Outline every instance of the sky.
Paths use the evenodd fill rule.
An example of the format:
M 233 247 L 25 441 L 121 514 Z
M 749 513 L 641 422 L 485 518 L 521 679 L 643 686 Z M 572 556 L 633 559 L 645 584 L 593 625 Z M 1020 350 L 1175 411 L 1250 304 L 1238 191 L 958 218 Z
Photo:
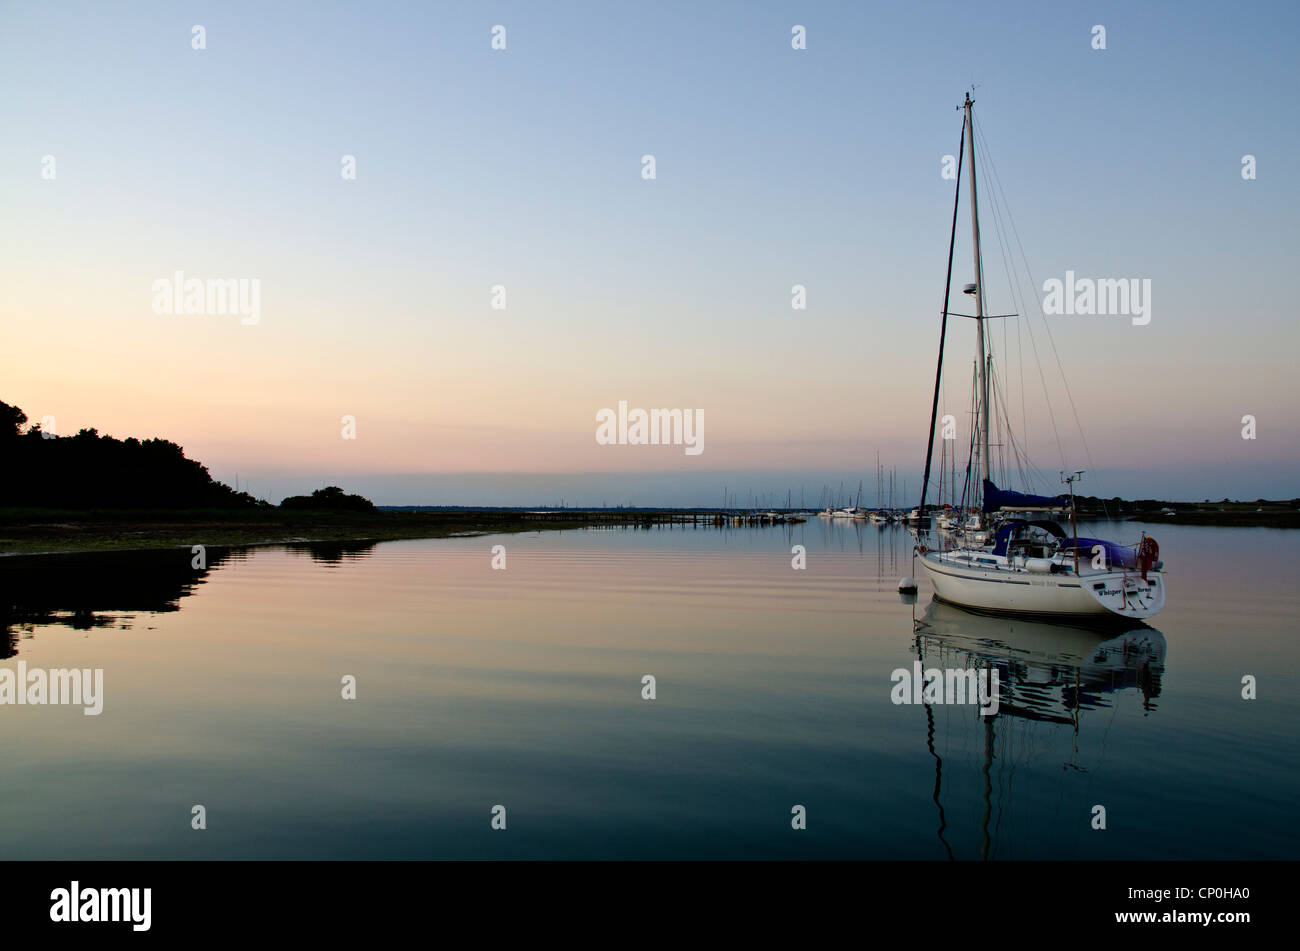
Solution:
M 1088 469 L 1081 493 L 1183 499 L 1300 496 L 1295 266 L 1300 135 L 1292 118 L 1298 5 L 1183 3 L 221 3 L 0 3 L 0 82 L 8 91 L 0 137 L 0 397 L 56 430 L 172 438 L 220 478 L 272 499 L 333 483 L 387 504 L 722 504 L 724 487 L 739 498 L 805 493 L 810 506 L 841 482 L 873 501 L 878 456 L 914 497 L 924 459 L 954 194 L 942 160 L 959 149 L 962 95 L 974 87 L 987 310 L 1024 315 L 988 323 L 1013 427 L 1050 492 L 1060 469 Z M 1039 313 L 1044 280 L 1081 277 L 1150 280 L 1150 319 Z M 620 403 L 703 413 L 704 450 L 597 442 L 597 412 Z M 154 285 L 174 276 L 259 282 L 256 323 L 235 313 L 166 313 Z M 942 403 L 966 446 L 974 323 L 958 319 L 950 329 Z M 974 278 L 965 196 L 953 270 L 955 290 Z M 806 309 L 792 308 L 793 286 L 806 288 Z M 792 49 L 793 27 L 804 26 L 806 49 Z

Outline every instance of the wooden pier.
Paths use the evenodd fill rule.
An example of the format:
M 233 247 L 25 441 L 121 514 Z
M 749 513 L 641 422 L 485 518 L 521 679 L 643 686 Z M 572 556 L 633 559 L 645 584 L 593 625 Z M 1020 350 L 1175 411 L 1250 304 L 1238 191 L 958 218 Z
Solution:
M 519 513 L 523 521 L 543 521 L 553 523 L 557 521 L 571 521 L 584 524 L 638 526 L 668 525 L 715 526 L 736 525 L 765 525 L 801 522 L 804 518 L 793 513 L 777 512 L 775 519 L 769 513 L 739 513 L 703 510 L 560 509 Z

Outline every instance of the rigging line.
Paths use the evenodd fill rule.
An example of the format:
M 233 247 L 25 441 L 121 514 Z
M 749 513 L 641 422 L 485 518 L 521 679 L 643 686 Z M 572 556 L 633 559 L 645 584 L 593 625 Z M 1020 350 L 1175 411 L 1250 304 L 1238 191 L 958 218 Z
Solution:
M 1002 202 L 997 200 L 997 189 L 993 193 L 993 205 L 996 216 L 996 223 L 1011 275 L 1010 282 L 1014 312 L 1026 315 L 1024 319 L 1028 320 L 1028 311 L 1025 305 L 1022 285 L 1014 256 L 1010 251 L 1010 242 L 1005 239 L 1006 228 L 1002 221 Z M 1028 452 L 1027 441 L 1029 433 L 1027 410 L 1027 389 L 1024 376 L 1024 354 L 1020 323 L 1017 319 L 1017 358 L 1021 415 L 1021 431 L 1025 440 L 1025 456 L 1028 461 Z M 986 145 L 983 150 L 991 168 L 996 169 L 992 162 L 991 152 Z M 1009 204 L 1005 213 L 1010 218 Z M 997 183 L 1000 188 L 1000 178 Z
M 1008 471 L 1013 466 L 1019 476 L 1023 490 L 1027 492 L 1032 491 L 1027 484 L 1027 469 L 1025 456 L 1015 435 L 1006 405 L 1007 395 L 1004 388 L 1000 388 L 998 394 L 1001 423 L 1006 435 L 1006 451 L 1010 461 Z
M 1005 318 L 1002 320 L 1003 332 L 1003 349 L 1001 357 L 1005 374 L 1007 355 L 1009 354 L 1008 339 L 1008 330 L 1007 326 L 1010 320 L 1017 318 Z M 1010 433 L 1010 422 L 1008 418 L 1006 421 L 1006 428 Z M 1020 312 L 1019 308 L 1013 307 L 1012 312 Z M 1012 300 L 1014 303 L 1014 295 L 1012 295 Z
M 989 195 L 988 206 L 991 210 L 995 233 L 998 239 L 998 247 L 1004 271 L 1008 281 L 1008 288 L 1012 312 L 1017 313 L 1023 310 L 1018 301 L 1017 282 L 1013 276 L 1014 262 L 1009 260 L 1008 248 L 996 194 Z M 1007 341 L 1007 326 L 1005 319 L 1002 324 L 1004 333 L 1003 351 L 996 353 L 989 346 L 995 362 L 1000 362 L 1005 372 L 1009 347 Z M 1006 422 L 1009 428 L 1011 420 L 1007 417 Z
M 998 403 L 998 422 L 997 427 L 1002 443 L 998 450 L 1002 460 L 1002 478 L 1010 478 L 1010 466 L 1015 464 L 1015 450 L 1014 445 L 1011 441 L 1011 427 L 1006 416 L 1006 394 L 1002 390 L 1002 378 L 998 377 L 997 399 Z
M 1026 401 L 1026 390 L 1024 378 L 1024 355 L 1020 321 L 1018 319 L 1016 324 L 1017 330 L 1017 357 L 1022 424 L 1021 431 L 1027 433 L 1028 427 Z M 1022 307 L 1020 313 L 1027 313 Z
M 1021 314 L 1027 313 L 1024 306 L 1019 273 L 1014 257 L 1010 252 L 1010 243 L 1007 239 L 1005 226 L 1002 221 L 1001 203 L 997 199 L 996 191 L 990 195 L 990 205 L 992 209 L 995 228 L 999 239 L 999 248 L 1008 281 L 1008 288 L 1013 312 Z M 1024 385 L 1023 344 L 1019 322 L 1017 324 L 1017 360 L 1021 413 L 1021 431 L 1026 441 L 1029 429 L 1027 422 L 1026 389 Z M 1002 358 L 1004 368 L 1009 359 L 1010 351 L 1006 327 L 1004 322 L 1004 347 Z M 981 146 L 981 150 L 991 164 L 991 158 L 986 147 Z M 1010 417 L 1008 412 L 1007 423 L 1010 427 Z
M 950 235 L 950 244 L 945 288 L 938 363 L 936 367 L 936 378 L 927 446 L 925 469 L 922 484 L 919 512 L 923 513 L 930 478 L 936 417 L 938 403 L 942 381 L 942 367 L 951 288 L 951 282 L 956 234 L 956 228 L 960 202 L 960 194 L 961 160 L 959 158 L 954 191 L 954 207 Z M 965 147 L 966 122 L 963 120 L 959 155 L 963 155 Z
M 1067 467 L 1064 448 L 1060 436 L 1059 428 L 1056 424 L 1054 408 L 1052 406 L 1046 380 L 1031 323 L 1026 323 L 1026 330 L 1029 335 L 1043 391 L 1045 403 L 1053 429 L 1061 461 L 1063 467 Z M 986 148 L 982 150 L 993 174 L 995 188 L 1001 190 L 1001 185 L 991 158 Z M 1026 273 L 1029 273 L 1027 259 L 1025 259 Z M 1018 233 L 1016 233 L 1017 244 L 1020 245 Z M 1020 246 L 1022 257 L 1024 257 L 1023 246 Z M 1057 355 L 1058 369 L 1060 368 L 1059 355 Z M 1002 198 L 1005 204 L 1005 192 Z M 1075 405 L 1071 397 L 1071 406 Z M 1067 396 L 1069 391 L 1066 383 Z M 1055 354 L 1055 347 L 1053 342 L 1053 350 Z M 1014 233 L 1014 221 L 1012 227 Z M 1048 334 L 1050 339 L 1050 328 Z M 1075 414 L 1077 420 L 1077 410 Z
M 1010 417 L 1005 387 L 998 390 L 994 406 L 1000 427 L 1004 429 L 1008 448 L 1012 449 L 1011 457 L 1019 472 L 1024 490 L 1031 493 L 1034 489 L 1028 482 L 1026 469 L 1037 470 L 1029 461 L 1027 449 L 1016 443 Z M 998 203 L 995 196 L 990 201 L 995 229 L 999 239 L 999 247 L 1014 311 L 1023 312 L 1020 300 L 1018 277 L 1014 265 L 1014 259 L 1010 258 L 1007 251 L 1008 245 Z M 1005 322 L 1004 325 L 1004 349 L 1001 355 L 994 353 L 994 360 L 1006 370 L 1009 351 Z M 1028 428 L 1025 420 L 1023 384 L 1023 359 L 1021 359 L 1022 428 L 1026 434 Z M 1006 471 L 1005 448 L 999 444 L 1003 467 Z
M 1096 476 L 1097 469 L 1092 457 L 1089 445 L 1059 356 L 1050 327 L 1050 323 L 1043 314 L 1043 324 L 1055 358 L 1081 441 L 1089 465 Z M 1015 238 L 1017 247 L 1024 263 L 1025 271 L 1029 278 L 1030 286 L 1034 288 L 1038 286 L 1034 280 L 1013 216 L 1008 205 L 1007 214 L 1012 233 Z M 983 150 L 991 171 L 995 188 L 1003 193 L 1005 203 L 1005 192 L 986 144 Z M 1098 498 L 1101 499 L 1104 514 L 1110 518 L 1104 497 L 1099 492 Z M 1041 300 L 1035 296 L 1035 302 L 1041 316 Z M 1032 330 L 1027 323 L 1027 328 L 1032 339 Z M 980 131 L 980 139 L 986 141 Z
M 972 469 L 978 431 L 979 397 L 977 381 L 978 377 L 978 361 L 974 361 L 972 369 L 971 400 L 971 415 L 972 421 L 969 448 L 961 498 L 961 510 L 963 514 L 968 504 L 968 491 L 970 495 L 970 505 L 974 503 L 974 494 L 972 490 Z
M 1006 434 L 1007 450 L 1011 466 L 1015 468 L 1023 491 L 1032 492 L 1029 482 L 1030 471 L 1033 467 L 1029 464 L 1027 456 L 1017 439 L 1014 432 L 1006 405 L 1006 394 L 1005 389 L 1001 389 L 998 394 L 1000 415 Z
M 949 415 L 947 411 L 948 407 L 947 401 L 946 382 L 946 375 L 941 385 L 942 389 L 941 404 L 944 411 L 943 416 Z M 942 506 L 942 491 L 940 487 L 938 503 Z M 943 480 L 943 473 L 941 471 L 939 481 L 941 487 Z M 951 442 L 955 443 L 955 437 Z
M 991 386 L 993 417 L 997 423 L 998 464 L 1002 466 L 1002 475 L 1007 475 L 1010 471 L 1006 457 L 1010 456 L 1011 463 L 1018 469 L 1024 491 L 1033 491 L 1027 480 L 1027 470 L 1034 470 L 1035 466 L 1031 464 L 1027 454 L 1017 441 L 1006 402 L 1006 389 L 1000 385 L 1000 378 L 995 367 L 989 375 L 989 382 Z M 1002 485 L 1010 485 L 1003 478 Z
M 1019 273 L 1006 236 L 1006 231 L 1002 221 L 1001 204 L 994 191 L 989 205 L 993 208 L 995 229 L 999 239 L 999 248 L 1007 278 L 1012 311 L 1019 314 L 1027 313 L 1023 300 Z M 1017 362 L 1021 415 L 1021 431 L 1027 459 L 1028 454 L 1027 445 L 1029 430 L 1027 419 L 1026 399 L 1024 381 L 1023 352 L 1020 324 L 1017 322 Z M 1007 325 L 1004 321 L 1004 348 L 1002 357 L 1004 368 L 1011 354 L 1007 338 Z M 982 151 L 988 159 L 988 151 L 985 147 Z M 1007 424 L 1010 429 L 1010 415 L 1008 411 Z
M 991 403 L 993 426 L 996 432 L 997 468 L 1000 484 L 1005 484 L 1006 472 L 1004 439 L 1002 429 L 1002 418 L 998 410 L 998 406 L 1000 395 L 997 389 L 999 377 L 995 370 L 996 360 L 991 360 L 987 376 L 990 389 L 989 396 Z
M 1041 483 L 1046 481 L 1042 472 L 1034 464 L 1027 451 L 1017 439 L 1010 421 L 1010 414 L 1006 404 L 1005 388 L 998 389 L 998 405 L 1001 421 L 1005 428 L 1008 447 L 1011 451 L 1012 460 L 1020 474 L 1025 491 L 1032 492 L 1032 485 L 1036 482 Z
M 1000 203 L 995 190 L 990 197 L 989 204 L 992 210 L 995 228 L 1004 256 L 1004 267 L 1009 258 L 1011 265 L 1007 268 L 1013 307 L 1016 312 L 1027 315 L 1028 311 L 1025 306 L 1018 271 L 1014 266 L 1014 259 L 1008 255 L 1010 244 L 1002 220 L 1003 206 L 1005 202 L 1005 192 Z M 1032 332 L 1032 326 L 1027 324 L 1043 389 L 1044 401 L 1048 411 L 1062 465 L 1066 466 L 1065 453 L 1042 367 L 1042 361 L 1038 358 L 1036 344 Z M 997 173 L 986 145 L 979 145 L 983 137 L 981 132 L 977 141 L 984 161 L 990 162 L 990 168 Z M 1027 433 L 1027 414 L 1024 407 L 1023 360 L 1022 354 L 1021 371 L 1022 418 Z M 1001 188 L 999 179 L 994 185 Z M 1005 212 L 1010 217 L 1009 207 Z
M 1056 346 L 1050 329 L 1050 325 L 1044 318 L 1044 328 L 1050 343 L 1058 368 L 1061 372 L 1062 381 L 1067 393 L 1079 432 L 1082 440 L 1086 445 L 1086 436 L 1082 429 L 1081 423 L 1078 418 L 1077 409 L 1072 398 Z M 1033 280 L 1024 249 L 1014 222 L 1014 218 L 1008 206 L 1007 215 L 1009 224 L 1016 241 L 1017 247 L 1024 262 L 1025 271 L 1031 286 L 1037 287 Z M 989 162 L 996 189 L 1002 193 L 1005 202 L 1005 191 L 989 151 L 981 131 L 980 136 L 985 143 L 981 148 L 985 156 L 985 160 Z
M 1002 399 L 1002 395 L 999 384 L 1001 376 L 991 371 L 988 375 L 990 384 L 993 388 L 991 398 L 993 402 L 994 416 L 997 427 L 997 441 L 999 467 L 1002 484 L 1006 484 L 1007 473 L 1006 456 L 1006 440 L 1004 432 L 1004 414 L 999 411 Z

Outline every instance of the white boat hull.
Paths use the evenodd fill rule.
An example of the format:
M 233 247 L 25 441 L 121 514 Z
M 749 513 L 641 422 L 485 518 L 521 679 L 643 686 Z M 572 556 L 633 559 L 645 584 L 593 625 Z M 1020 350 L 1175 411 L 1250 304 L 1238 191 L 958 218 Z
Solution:
M 1139 620 L 1155 616 L 1164 606 L 1166 596 L 1163 573 L 1152 569 L 1144 581 L 1138 572 L 1121 570 L 1091 572 L 1080 575 L 1029 571 L 1003 567 L 990 568 L 954 564 L 935 551 L 921 555 L 921 563 L 934 588 L 936 596 L 945 601 L 977 610 L 1007 613 L 1060 616 L 1116 616 Z

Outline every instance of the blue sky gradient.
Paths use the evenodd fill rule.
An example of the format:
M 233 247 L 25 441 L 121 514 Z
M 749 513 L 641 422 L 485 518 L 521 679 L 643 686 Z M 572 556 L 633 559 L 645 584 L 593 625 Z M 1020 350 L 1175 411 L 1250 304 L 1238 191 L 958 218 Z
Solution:
M 1297 246 L 1296 4 L 565 3 L 6 4 L 0 7 L 0 80 L 10 92 L 0 144 L 0 360 L 1 398 L 74 428 L 174 438 L 225 480 L 237 473 L 273 497 L 336 481 L 388 504 L 510 502 L 474 473 L 493 472 L 527 504 L 552 499 L 558 475 L 586 472 L 570 503 L 714 504 L 734 473 L 753 473 L 753 490 L 874 479 L 875 452 L 916 486 L 927 420 L 953 185 L 939 176 L 943 154 L 957 151 L 962 93 L 974 83 L 977 115 L 1036 283 L 1065 275 L 1150 278 L 1153 321 L 1140 328 L 1121 318 L 1048 318 L 1089 448 L 1080 441 L 1043 331 L 1034 330 L 1066 458 L 1060 458 L 1026 336 L 992 329 L 1030 452 L 1041 469 L 1095 468 L 1101 494 L 1202 498 L 1299 495 L 1294 269 Z M 148 282 L 174 272 L 261 278 L 267 319 L 258 327 L 167 324 L 148 312 Z M 639 406 L 703 407 L 709 420 L 708 451 L 696 458 L 593 445 L 594 412 L 623 398 Z M 969 325 L 952 331 L 944 407 L 964 420 L 972 350 Z M 1011 309 L 990 207 L 983 228 L 991 309 Z M 368 436 L 339 448 L 338 418 L 355 411 Z M 954 284 L 971 280 L 964 201 Z M 488 310 L 488 287 L 509 288 L 508 310 Z M 58 181 L 39 180 L 44 154 L 58 157 Z M 808 310 L 791 311 L 792 284 L 808 287 Z M 357 181 L 339 180 L 343 154 L 357 156 Z M 488 48 L 492 25 L 507 26 L 507 50 Z M 807 27 L 808 49 L 791 50 L 791 25 Z M 1258 418 L 1258 440 L 1240 438 L 1242 415 Z M 657 180 L 641 180 L 640 157 L 656 156 Z M 190 48 L 191 25 L 206 26 L 207 50 Z M 1242 155 L 1257 156 L 1258 179 L 1241 179 Z M 1106 26 L 1107 49 L 1091 48 L 1092 25 Z M 981 187 L 993 201 L 992 168 L 981 167 Z

